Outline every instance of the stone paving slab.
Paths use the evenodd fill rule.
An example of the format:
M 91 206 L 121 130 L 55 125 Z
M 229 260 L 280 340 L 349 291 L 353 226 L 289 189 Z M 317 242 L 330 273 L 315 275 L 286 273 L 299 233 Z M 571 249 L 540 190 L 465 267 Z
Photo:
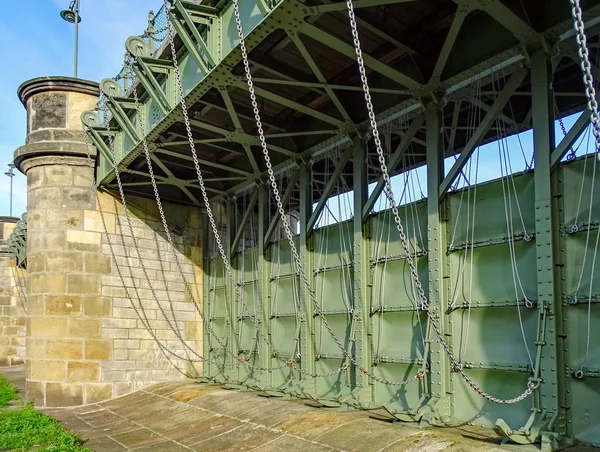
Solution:
M 521 452 L 536 450 L 532 447 L 500 446 L 500 439 L 490 430 L 468 426 L 448 429 L 420 428 L 406 424 L 393 424 L 379 419 L 371 412 L 315 408 L 303 401 L 261 397 L 258 393 L 228 390 L 216 385 L 209 385 L 178 381 L 158 384 L 132 394 L 101 403 L 67 409 L 45 409 L 45 413 L 58 419 L 64 427 L 78 433 L 88 448 L 100 452 L 114 452 L 129 451 L 162 452 L 197 451 L 208 452 L 227 451 L 288 452 L 292 451 L 321 452 L 345 451 L 352 452 L 505 452 L 509 450 Z M 22 388 L 25 371 L 0 369 L 12 381 Z M 573 448 L 569 452 L 581 452 L 599 449 Z

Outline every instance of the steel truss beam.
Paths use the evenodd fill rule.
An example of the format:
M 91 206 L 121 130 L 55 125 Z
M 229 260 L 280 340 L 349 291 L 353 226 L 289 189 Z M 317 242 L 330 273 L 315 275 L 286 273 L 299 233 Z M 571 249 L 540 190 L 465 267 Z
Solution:
M 437 191 L 440 197 L 444 196 L 451 185 L 459 175 L 467 161 L 478 146 L 489 129 L 509 100 L 512 94 L 518 87 L 526 77 L 528 70 L 522 69 L 513 74 L 491 107 L 489 112 L 485 116 L 473 134 L 456 161 L 446 176 L 441 183 Z
M 554 170 L 558 167 L 562 159 L 573 146 L 582 134 L 590 125 L 590 119 L 591 115 L 589 109 L 585 109 L 559 144 L 552 152 L 550 159 L 551 165 L 551 169 Z M 595 97 L 600 101 L 600 94 Z
M 420 114 L 414 118 L 406 132 L 402 137 L 400 142 L 389 161 L 387 164 L 389 173 L 393 173 L 397 169 L 410 146 L 415 135 L 425 122 L 425 114 Z M 367 219 L 375 204 L 381 194 L 385 184 L 382 178 L 377 183 L 373 191 L 364 204 L 362 210 L 362 218 L 364 222 Z
M 308 221 L 307 232 L 310 235 L 314 229 L 322 211 L 332 192 L 339 180 L 347 163 L 352 156 L 353 152 L 352 148 L 349 148 L 341 155 L 339 160 L 332 175 L 330 176 L 321 196 Z M 363 166 L 362 164 L 357 166 Z

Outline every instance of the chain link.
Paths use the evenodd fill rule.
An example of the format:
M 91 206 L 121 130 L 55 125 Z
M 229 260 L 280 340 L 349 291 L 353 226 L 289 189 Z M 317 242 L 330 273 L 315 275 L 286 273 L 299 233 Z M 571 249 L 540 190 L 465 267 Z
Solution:
M 155 342 L 168 360 L 178 371 L 185 375 L 188 375 L 172 362 L 172 357 L 188 361 L 188 357 L 183 357 L 172 351 L 162 344 L 152 329 L 140 299 L 138 299 L 143 315 L 133 301 L 130 292 L 120 268 L 108 230 L 104 213 L 100 199 L 98 190 L 96 188 L 95 165 L 91 157 L 89 139 L 87 131 L 85 126 L 83 126 L 84 143 L 85 145 L 88 163 L 90 169 L 92 186 L 94 190 L 96 204 L 99 211 L 103 228 L 109 248 L 112 257 L 119 277 L 124 289 L 126 296 L 130 301 L 130 303 L 145 329 Z M 109 144 L 114 153 L 114 141 L 110 132 L 110 125 L 107 125 Z
M 526 390 L 517 397 L 510 399 L 499 399 L 481 390 L 466 373 L 459 361 L 454 355 L 450 346 L 443 337 L 438 320 L 428 301 L 418 275 L 416 266 L 412 256 L 399 214 L 398 208 L 393 195 L 389 173 L 387 167 L 373 107 L 366 73 L 352 0 L 346 0 L 347 7 L 353 39 L 356 52 L 358 65 L 369 117 L 371 129 L 375 143 L 385 185 L 384 192 L 390 203 L 396 225 L 407 260 L 413 282 L 417 290 L 421 308 L 426 310 L 431 325 L 453 368 L 473 390 L 489 401 L 500 404 L 513 404 L 519 402 L 529 396 L 537 386 L 538 382 L 530 381 Z
M 268 337 L 263 333 L 259 323 L 254 315 L 250 313 L 245 304 L 241 286 L 237 283 L 230 263 L 225 252 L 210 203 L 198 159 L 186 104 L 180 71 L 178 63 L 174 37 L 174 31 L 171 23 L 168 35 L 171 51 L 177 89 L 181 105 L 182 114 L 194 165 L 211 229 L 220 255 L 224 264 L 228 278 L 232 281 L 235 288 L 236 296 L 245 312 L 250 314 L 250 318 L 258 334 L 270 348 L 273 354 L 280 355 Z M 239 362 L 249 366 L 254 369 L 262 371 L 268 371 L 277 370 L 288 367 L 299 370 L 293 363 L 291 359 L 286 363 L 280 366 L 274 367 L 268 367 L 256 366 L 241 358 L 237 358 Z M 165 8 L 168 8 L 168 0 L 164 0 Z M 281 204 L 281 198 L 279 198 L 279 204 Z
M 271 162 L 264 132 L 257 100 L 253 84 L 247 49 L 246 49 L 239 8 L 238 0 L 233 0 L 234 12 L 246 78 L 264 159 L 266 165 L 270 183 L 280 217 L 291 251 L 296 268 L 309 295 L 314 306 L 315 312 L 344 356 L 349 361 L 364 374 L 374 380 L 387 385 L 402 386 L 421 379 L 425 373 L 424 369 L 420 369 L 413 377 L 402 381 L 394 381 L 382 379 L 362 366 L 353 355 L 348 352 L 340 340 L 335 334 L 322 311 L 316 298 L 316 294 L 310 285 L 300 258 L 281 198 Z
M 587 39 L 579 0 L 569 0 L 572 7 L 572 14 L 574 21 L 574 28 L 576 32 L 576 38 L 578 46 L 578 53 L 580 57 L 586 96 L 588 101 L 588 107 L 591 113 L 590 119 L 593 125 L 592 129 L 595 139 L 596 151 L 600 151 L 600 119 L 598 111 L 598 104 L 596 98 L 596 94 L 589 56 L 589 51 L 587 45 Z
M 239 354 L 231 351 L 227 347 L 214 332 L 210 324 L 206 319 L 190 288 L 178 258 L 172 236 L 168 226 L 154 174 L 152 161 L 146 137 L 145 122 L 143 116 L 140 112 L 140 107 L 139 98 L 135 86 L 132 91 L 136 110 L 136 116 L 140 126 L 140 134 L 142 137 L 142 144 L 151 181 L 152 186 L 164 231 L 170 248 L 173 252 L 176 265 L 185 285 L 187 293 L 192 301 L 195 308 L 207 330 L 217 341 L 223 350 L 235 358 L 238 364 L 243 363 L 256 370 L 278 370 L 287 366 L 287 363 L 277 367 L 271 368 L 266 368 L 254 365 L 246 360 L 239 358 Z M 253 320 L 255 319 L 246 307 L 246 312 L 250 315 Z M 255 325 L 257 329 L 257 333 L 261 331 L 259 325 Z M 209 362 L 205 358 L 204 362 Z M 175 330 L 174 333 L 179 334 Z M 131 68 L 129 73 L 132 73 Z

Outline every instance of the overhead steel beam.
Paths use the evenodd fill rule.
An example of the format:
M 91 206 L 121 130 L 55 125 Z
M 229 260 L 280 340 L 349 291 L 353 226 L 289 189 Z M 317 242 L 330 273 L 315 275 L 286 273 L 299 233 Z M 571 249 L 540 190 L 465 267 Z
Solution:
M 249 202 L 243 215 L 240 224 L 236 225 L 237 229 L 237 233 L 236 233 L 232 243 L 232 249 L 234 253 L 237 248 L 238 244 L 244 233 L 247 224 L 252 215 L 254 207 L 258 201 L 259 191 L 257 188 L 253 192 Z
M 293 171 L 285 191 L 282 197 L 282 204 L 284 207 L 287 205 L 299 179 L 299 175 L 297 171 Z M 279 214 L 275 214 L 270 221 L 265 235 L 264 242 L 269 243 L 274 231 L 280 220 Z
M 431 80 L 439 80 L 445 67 L 449 57 L 465 19 L 471 8 L 464 6 L 459 6 L 453 20 L 447 35 L 443 46 L 438 57 L 437 61 L 431 76 Z
M 327 82 L 322 83 L 312 82 L 305 82 L 293 80 L 282 80 L 258 77 L 253 77 L 253 81 L 256 83 L 272 84 L 276 85 L 293 86 L 312 88 L 321 88 L 319 89 L 327 88 L 332 90 L 345 91 L 351 91 L 362 92 L 363 88 L 359 86 L 344 85 L 327 83 Z M 385 94 L 406 95 L 410 95 L 411 91 L 407 90 L 369 87 L 370 92 Z
M 262 88 L 254 86 L 254 88 L 257 95 L 274 102 L 313 117 L 327 123 L 340 127 L 344 127 L 346 123 L 338 119 L 291 100 Z M 234 82 L 236 87 L 247 90 L 247 84 L 242 81 L 238 80 Z
M 307 228 L 307 234 L 310 235 L 314 229 L 321 213 L 333 190 L 333 189 L 338 182 L 348 161 L 353 153 L 353 149 L 349 148 L 341 155 L 339 160 L 332 175 L 330 176 L 322 194 L 308 221 Z
M 388 170 L 391 174 L 397 169 L 403 158 L 406 152 L 409 148 L 414 137 L 417 132 L 423 125 L 425 121 L 425 114 L 418 114 L 412 121 L 406 133 L 402 137 L 400 142 L 390 160 L 387 164 Z M 377 183 L 373 191 L 364 204 L 362 212 L 362 217 L 363 221 L 367 219 L 382 191 L 384 187 L 385 183 L 381 178 Z
M 320 43 L 352 59 L 356 59 L 356 51 L 353 45 L 351 45 L 323 30 L 311 24 L 305 22 L 300 26 L 300 31 Z M 380 60 L 363 52 L 363 57 L 365 66 L 397 83 L 414 90 L 421 88 L 422 85 L 406 75 L 381 62 Z
M 294 44 L 309 67 L 319 82 L 323 84 L 324 89 L 330 99 L 335 105 L 338 111 L 347 123 L 353 124 L 353 122 L 342 103 L 332 89 L 327 84 L 327 80 L 310 54 L 310 53 L 297 34 L 288 33 L 289 37 Z
M 451 185 L 458 176 L 466 163 L 504 107 L 513 93 L 526 77 L 528 71 L 525 69 L 521 69 L 512 75 L 488 112 L 465 146 L 460 155 L 442 182 L 439 187 L 439 197 L 443 197 Z M 429 192 L 429 196 L 434 195 Z
M 455 0 L 456 3 L 475 7 L 484 11 L 491 17 L 512 33 L 520 42 L 527 42 L 535 38 L 538 34 L 535 30 L 509 8 L 499 0 L 488 0 L 484 2 L 477 0 Z
M 364 8 L 375 7 L 393 4 L 408 3 L 412 2 L 417 0 L 354 0 L 353 3 L 353 8 L 356 9 Z M 336 2 L 333 3 L 311 7 L 310 10 L 315 14 L 319 14 L 332 12 L 343 11 L 347 10 L 347 2 Z
M 587 109 L 582 112 L 580 116 L 568 132 L 561 141 L 557 147 L 553 150 L 550 158 L 551 170 L 556 169 L 560 163 L 562 159 L 573 146 L 577 140 L 590 125 L 590 110 Z M 600 94 L 596 96 L 600 100 Z
M 226 171 L 244 175 L 247 176 L 252 176 L 252 173 L 244 170 L 239 169 L 234 167 L 221 164 L 204 159 L 198 158 L 198 161 L 200 164 L 216 168 Z M 177 152 L 169 151 L 165 149 L 161 148 L 157 148 L 154 152 L 164 154 L 179 158 L 184 160 L 193 161 L 193 158 L 190 156 L 182 154 Z

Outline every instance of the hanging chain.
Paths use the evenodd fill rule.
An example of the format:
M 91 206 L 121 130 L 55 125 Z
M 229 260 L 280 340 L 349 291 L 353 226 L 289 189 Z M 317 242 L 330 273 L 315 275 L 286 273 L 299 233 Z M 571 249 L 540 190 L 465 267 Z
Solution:
M 348 352 L 340 340 L 335 334 L 320 307 L 316 297 L 316 293 L 310 285 L 303 267 L 285 211 L 273 170 L 264 133 L 258 104 L 253 84 L 249 61 L 243 33 L 238 0 L 233 0 L 234 12 L 240 46 L 247 82 L 263 155 L 267 170 L 271 187 L 284 230 L 289 244 L 296 268 L 309 295 L 314 306 L 315 312 L 346 359 L 362 372 L 374 380 L 389 385 L 402 386 L 421 379 L 425 372 L 422 368 L 412 377 L 403 381 L 392 381 L 383 379 L 364 368 L 353 355 Z
M 422 308 L 426 310 L 432 327 L 440 343 L 444 349 L 455 371 L 459 373 L 466 383 L 479 394 L 491 402 L 502 404 L 511 404 L 519 402 L 532 394 L 538 383 L 530 381 L 526 390 L 520 395 L 511 399 L 500 399 L 492 396 L 481 390 L 466 373 L 459 361 L 454 355 L 449 344 L 445 340 L 441 331 L 437 317 L 429 304 L 421 284 L 414 261 L 410 252 L 409 245 L 401 221 L 397 205 L 394 199 L 390 179 L 380 138 L 378 128 L 370 94 L 357 26 L 352 0 L 346 0 L 347 7 L 356 54 L 372 132 L 377 151 L 385 185 L 384 192 L 390 203 L 391 208 L 404 251 L 407 256 L 410 271 Z
M 244 310 L 248 311 L 245 305 L 241 285 L 236 282 L 231 265 L 225 251 L 212 210 L 205 185 L 196 150 L 185 99 L 185 94 L 183 89 L 174 38 L 174 31 L 171 23 L 170 25 L 169 32 L 169 39 L 178 93 L 181 104 L 181 108 L 194 165 L 210 225 L 219 253 L 224 263 L 227 275 L 234 285 L 237 299 L 240 301 Z M 253 365 L 241 358 L 237 358 L 239 362 L 250 366 L 254 369 L 268 371 L 277 370 L 285 367 L 289 367 L 300 371 L 305 374 L 307 372 L 296 367 L 291 359 L 283 365 L 273 368 L 269 368 Z M 271 349 L 273 354 L 277 354 L 276 349 L 270 340 L 263 334 L 255 315 L 250 314 L 250 318 L 254 325 L 258 333 Z M 322 375 L 338 374 L 345 371 L 343 366 L 331 373 Z M 164 4 L 167 9 L 169 8 L 168 0 L 165 0 Z M 316 377 L 321 375 L 307 373 Z M 281 199 L 279 196 L 279 205 L 281 205 Z M 259 111 L 257 106 L 255 112 Z
M 165 234 L 171 250 L 173 250 L 176 265 L 181 276 L 184 281 L 188 295 L 192 301 L 196 310 L 200 316 L 209 333 L 213 335 L 223 350 L 233 356 L 239 364 L 243 363 L 257 370 L 277 370 L 288 366 L 286 364 L 273 368 L 265 368 L 251 364 L 246 360 L 239 357 L 239 355 L 229 350 L 226 346 L 214 332 L 195 299 L 195 298 L 186 279 L 179 260 L 176 254 L 176 249 L 168 225 L 158 190 L 157 184 L 154 173 L 150 152 L 146 138 L 145 122 L 140 110 L 139 98 L 135 86 L 132 91 L 136 110 L 136 116 L 140 125 L 140 133 L 142 137 L 142 144 L 154 193 Z M 244 304 L 245 312 L 250 315 L 250 317 L 254 322 L 254 318 Z M 258 333 L 262 333 L 258 325 L 255 325 Z M 128 74 L 133 74 L 131 67 Z M 177 331 L 172 331 L 177 335 Z
M 598 104 L 596 98 L 596 91 L 594 87 L 594 82 L 592 74 L 591 65 L 589 58 L 589 51 L 587 45 L 587 39 L 579 0 L 569 0 L 572 7 L 572 14 L 574 21 L 574 28 L 576 32 L 576 38 L 578 46 L 578 52 L 580 57 L 586 96 L 588 101 L 588 107 L 591 113 L 590 119 L 593 125 L 592 130 L 595 138 L 596 152 L 600 151 L 600 117 L 598 111 Z
M 179 367 L 172 362 L 171 357 L 189 361 L 188 357 L 183 357 L 172 351 L 162 344 L 150 326 L 141 302 L 138 297 L 141 309 L 144 315 L 142 315 L 133 301 L 130 292 L 120 268 L 109 233 L 98 191 L 96 188 L 95 167 L 94 163 L 91 157 L 89 139 L 87 131 L 85 126 L 83 126 L 83 133 L 88 163 L 90 169 L 92 186 L 95 193 L 95 199 L 100 215 L 103 228 L 115 267 L 124 289 L 126 296 L 130 301 L 130 303 L 145 329 L 155 342 L 168 360 L 178 371 L 185 375 L 188 375 L 179 369 Z M 110 130 L 110 126 L 107 126 L 110 147 L 114 150 L 114 142 Z

